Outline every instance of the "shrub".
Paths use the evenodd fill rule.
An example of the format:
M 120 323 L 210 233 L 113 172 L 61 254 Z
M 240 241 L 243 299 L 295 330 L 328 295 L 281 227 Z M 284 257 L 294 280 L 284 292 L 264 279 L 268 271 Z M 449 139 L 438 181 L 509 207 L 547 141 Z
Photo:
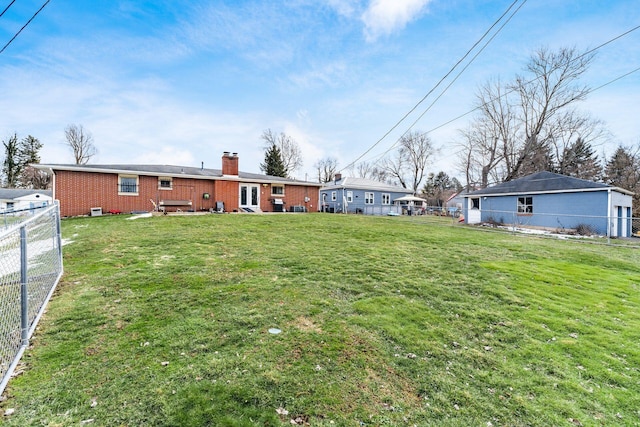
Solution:
M 583 223 L 581 223 L 576 226 L 576 232 L 578 235 L 587 236 L 594 235 L 597 233 L 596 232 L 592 225 Z
M 497 220 L 493 217 L 491 216 L 486 219 L 485 224 L 491 225 L 491 226 L 495 227 L 503 225 L 502 217 L 500 221 Z

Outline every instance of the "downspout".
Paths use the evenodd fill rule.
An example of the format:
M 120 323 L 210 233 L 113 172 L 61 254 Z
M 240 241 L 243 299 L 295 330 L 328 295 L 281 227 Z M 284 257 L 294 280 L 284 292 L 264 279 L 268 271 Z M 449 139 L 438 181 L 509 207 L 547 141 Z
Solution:
M 607 234 L 608 244 L 610 244 L 611 234 L 611 225 L 612 203 L 612 199 L 611 188 L 608 188 L 607 191 L 608 200 L 607 207 Z
M 342 209 L 343 213 L 347 213 L 346 209 L 347 209 L 346 205 L 345 188 L 343 185 L 342 192 Z
M 56 196 L 56 177 L 55 173 L 52 168 L 48 168 L 49 172 L 51 173 L 52 179 L 51 184 L 52 182 L 52 200 L 55 204 Z

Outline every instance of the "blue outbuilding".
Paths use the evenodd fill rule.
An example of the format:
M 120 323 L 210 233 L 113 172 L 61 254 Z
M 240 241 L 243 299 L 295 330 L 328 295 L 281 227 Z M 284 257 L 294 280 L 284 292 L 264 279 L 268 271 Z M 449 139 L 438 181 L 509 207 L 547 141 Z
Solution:
M 632 235 L 632 192 L 617 187 L 549 172 L 539 172 L 527 176 L 466 194 L 463 210 L 466 224 L 489 223 L 563 232 L 568 231 L 578 231 L 613 237 L 628 237 Z

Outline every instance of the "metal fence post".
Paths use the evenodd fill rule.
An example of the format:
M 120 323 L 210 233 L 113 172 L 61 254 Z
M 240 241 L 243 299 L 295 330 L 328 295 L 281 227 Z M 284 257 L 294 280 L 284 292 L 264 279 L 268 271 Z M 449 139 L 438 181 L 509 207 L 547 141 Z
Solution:
M 55 217 L 56 229 L 56 234 L 58 253 L 58 259 L 61 266 L 62 263 L 62 242 L 61 233 L 60 210 L 60 206 L 58 202 L 56 202 L 55 205 L 56 207 L 54 217 Z
M 28 344 L 29 318 L 28 320 L 28 267 L 27 244 L 27 237 L 26 226 L 20 226 L 20 260 L 21 264 L 20 268 L 21 274 L 21 334 L 22 346 L 27 346 Z

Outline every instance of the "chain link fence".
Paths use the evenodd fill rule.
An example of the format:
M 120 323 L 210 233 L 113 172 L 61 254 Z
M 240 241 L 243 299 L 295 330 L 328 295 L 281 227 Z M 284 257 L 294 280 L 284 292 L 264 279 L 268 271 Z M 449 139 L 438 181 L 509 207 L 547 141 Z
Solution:
M 63 272 L 59 205 L 55 204 L 28 216 L 19 217 L 21 221 L 12 220 L 4 229 L 0 228 L 0 392 L 3 392 L 20 359 L 55 288 Z
M 513 231 L 544 234 L 573 236 L 580 237 L 607 238 L 608 243 L 613 239 L 626 239 L 635 244 L 640 245 L 640 218 L 623 215 L 617 216 L 601 216 L 578 214 L 548 213 L 519 213 L 511 211 L 470 209 L 467 213 L 466 223 L 487 226 L 504 228 Z
M 45 205 L 43 206 L 34 207 L 22 209 L 6 209 L 0 212 L 0 232 L 12 227 L 15 225 L 25 221 L 30 217 L 36 215 L 44 209 L 51 205 Z

